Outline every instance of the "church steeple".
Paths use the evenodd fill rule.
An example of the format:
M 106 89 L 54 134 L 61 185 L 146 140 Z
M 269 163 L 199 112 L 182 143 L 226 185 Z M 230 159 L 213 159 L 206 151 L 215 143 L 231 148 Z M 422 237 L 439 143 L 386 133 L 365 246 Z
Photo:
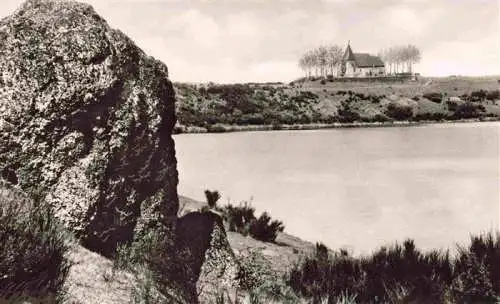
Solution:
M 355 61 L 355 57 L 350 46 L 350 41 L 349 39 L 348 44 L 346 50 L 344 54 L 344 60 L 347 61 Z

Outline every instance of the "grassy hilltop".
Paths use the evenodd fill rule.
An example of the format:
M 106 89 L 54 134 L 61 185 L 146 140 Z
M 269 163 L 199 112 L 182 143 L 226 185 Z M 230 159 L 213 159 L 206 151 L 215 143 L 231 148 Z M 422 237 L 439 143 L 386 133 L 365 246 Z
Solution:
M 500 84 L 496 78 L 447 77 L 449 78 L 421 78 L 417 81 L 385 82 L 340 82 L 323 79 L 308 80 L 300 79 L 289 84 L 278 83 L 218 84 L 195 85 L 179 83 L 175 84 L 176 93 L 178 98 L 177 113 L 179 123 L 177 132 L 218 132 L 247 129 L 275 129 L 299 127 L 307 128 L 330 127 L 354 123 L 372 123 L 377 124 L 401 121 L 432 121 L 474 119 L 498 119 L 500 112 Z

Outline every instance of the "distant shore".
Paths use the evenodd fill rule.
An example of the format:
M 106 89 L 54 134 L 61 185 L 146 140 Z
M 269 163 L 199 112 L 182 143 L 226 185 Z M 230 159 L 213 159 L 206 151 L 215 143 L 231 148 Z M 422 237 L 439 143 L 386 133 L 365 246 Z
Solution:
M 268 125 L 239 125 L 215 124 L 208 127 L 190 126 L 176 126 L 173 134 L 189 134 L 212 133 L 246 132 L 259 131 L 273 131 L 306 130 L 332 129 L 351 128 L 370 128 L 393 127 L 405 127 L 418 126 L 432 124 L 465 123 L 489 122 L 500 121 L 500 119 L 496 117 L 486 117 L 482 118 L 467 119 L 453 120 L 429 121 L 401 121 L 379 122 L 372 122 L 332 123 L 290 124 Z

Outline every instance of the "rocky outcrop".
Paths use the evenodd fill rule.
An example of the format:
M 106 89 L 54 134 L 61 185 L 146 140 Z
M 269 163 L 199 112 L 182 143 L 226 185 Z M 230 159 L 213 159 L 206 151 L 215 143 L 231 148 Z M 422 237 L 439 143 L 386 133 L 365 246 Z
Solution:
M 173 141 L 170 135 L 175 122 L 174 104 L 175 95 L 164 64 L 148 56 L 120 31 L 112 29 L 88 4 L 51 0 L 29 0 L 12 15 L 0 21 L 0 176 L 23 189 L 32 197 L 45 199 L 54 209 L 57 217 L 82 240 L 86 247 L 108 256 L 114 252 L 117 243 L 130 240 L 137 231 L 158 223 L 173 227 L 178 209 L 176 160 Z
M 188 263 L 190 273 L 177 283 L 184 292 L 172 291 L 189 303 L 196 303 L 195 288 L 199 290 L 202 297 L 213 299 L 209 285 L 227 290 L 236 287 L 237 262 L 227 240 L 221 218 L 212 212 L 194 213 L 178 219 L 177 173 L 174 144 L 171 135 L 175 122 L 175 94 L 164 64 L 148 56 L 120 31 L 112 29 L 89 5 L 74 2 L 53 0 L 29 0 L 12 15 L 0 21 L 0 181 L 4 180 L 27 193 L 25 207 L 32 208 L 32 202 L 43 201 L 54 210 L 55 215 L 86 247 L 107 257 L 112 257 L 118 244 L 139 239 L 153 229 L 160 228 L 165 244 L 172 244 L 165 252 L 190 253 L 185 256 L 171 254 L 164 259 L 174 264 Z M 87 266 L 73 268 L 69 287 L 80 301 L 87 297 L 79 288 L 79 281 L 88 280 L 77 275 L 97 267 L 89 262 Z
M 216 298 L 216 296 L 222 294 L 234 301 L 234 297 L 238 288 L 238 276 L 239 266 L 232 249 L 228 241 L 222 220 L 220 216 L 210 211 L 196 212 L 189 213 L 179 219 L 177 228 L 180 246 L 187 249 L 186 252 L 190 253 L 185 262 L 193 272 L 192 278 L 197 288 L 200 303 L 209 303 Z

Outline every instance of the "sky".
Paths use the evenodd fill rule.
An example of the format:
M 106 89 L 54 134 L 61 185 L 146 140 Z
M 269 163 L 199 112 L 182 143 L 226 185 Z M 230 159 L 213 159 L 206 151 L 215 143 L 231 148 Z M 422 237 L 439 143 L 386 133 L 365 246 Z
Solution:
M 104 17 L 113 28 L 118 28 L 129 36 L 146 52 L 167 64 L 172 81 L 189 82 L 238 82 L 291 81 L 303 75 L 297 64 L 301 54 L 307 50 L 325 44 L 338 44 L 344 48 L 349 40 L 354 52 L 367 52 L 376 54 L 381 49 L 396 45 L 413 44 L 420 48 L 423 58 L 414 70 L 426 76 L 468 75 L 472 76 L 491 75 L 500 75 L 500 0 L 80 0 L 92 5 L 99 14 Z M 10 14 L 24 1 L 18 0 L 0 0 L 0 17 Z

